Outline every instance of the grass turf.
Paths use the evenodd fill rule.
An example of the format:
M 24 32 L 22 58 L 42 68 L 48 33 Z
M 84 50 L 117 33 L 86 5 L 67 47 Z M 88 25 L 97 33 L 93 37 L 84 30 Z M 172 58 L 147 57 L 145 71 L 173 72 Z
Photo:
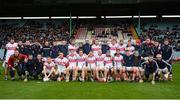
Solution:
M 172 99 L 174 98 L 179 99 L 180 97 L 180 62 L 178 62 L 173 65 L 174 79 L 172 82 L 168 81 L 163 82 L 159 82 L 155 85 L 151 85 L 151 84 L 146 82 L 146 83 L 139 84 L 141 83 L 118 82 L 109 83 L 85 82 L 84 83 L 78 82 L 71 82 L 67 83 L 63 82 L 46 82 L 30 81 L 26 83 L 22 81 L 13 81 L 13 82 L 9 80 L 8 81 L 4 81 L 2 74 L 0 77 L 0 88 L 1 92 L 0 95 L 0 99 L 12 99 L 10 98 L 23 99 L 27 98 L 30 99 L 54 99 L 58 98 L 67 99 L 126 99 L 130 98 L 137 99 L 143 98 L 142 99 L 150 98 L 148 99 Z

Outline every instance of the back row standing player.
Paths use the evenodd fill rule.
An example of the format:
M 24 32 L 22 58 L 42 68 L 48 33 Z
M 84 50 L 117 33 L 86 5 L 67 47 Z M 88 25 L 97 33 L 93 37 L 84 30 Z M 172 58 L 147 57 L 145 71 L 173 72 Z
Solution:
M 167 62 L 172 66 L 172 62 L 173 50 L 172 46 L 169 44 L 169 40 L 167 39 L 165 39 L 164 43 L 161 48 L 162 54 L 162 59 L 166 61 Z M 170 74 L 169 75 L 170 80 L 172 80 L 172 70 L 169 69 L 171 69 L 172 68 L 168 67 L 168 70 L 170 70 Z
M 112 39 L 110 45 L 109 43 L 110 51 L 110 55 L 113 56 L 114 56 L 115 52 L 116 54 L 116 49 L 118 48 L 118 44 L 117 44 L 116 40 L 113 39 L 113 41 Z

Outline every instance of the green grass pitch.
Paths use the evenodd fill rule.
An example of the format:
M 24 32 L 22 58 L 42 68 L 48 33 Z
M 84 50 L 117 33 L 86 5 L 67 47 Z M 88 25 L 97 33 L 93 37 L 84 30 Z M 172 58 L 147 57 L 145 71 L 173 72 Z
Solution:
M 9 80 L 8 81 L 4 81 L 2 74 L 2 67 L 0 70 L 1 70 L 0 81 L 0 91 L 1 89 L 0 95 L 0 99 L 9 99 L 13 98 L 18 99 L 26 99 L 24 98 L 31 99 L 44 99 L 42 98 L 51 99 L 61 98 L 64 99 L 131 99 L 129 98 L 137 99 L 141 99 L 139 98 L 146 99 L 146 98 L 153 99 L 172 99 L 174 98 L 179 99 L 180 97 L 180 62 L 178 62 L 173 65 L 174 79 L 172 82 L 168 81 L 163 82 L 159 82 L 155 85 L 151 85 L 151 84 L 146 82 L 146 83 L 139 84 L 141 83 L 118 82 L 109 83 L 85 82 L 84 83 L 78 82 L 71 82 L 67 83 L 63 82 L 46 82 L 30 81 L 26 83 L 22 81 L 15 81 L 13 82 Z

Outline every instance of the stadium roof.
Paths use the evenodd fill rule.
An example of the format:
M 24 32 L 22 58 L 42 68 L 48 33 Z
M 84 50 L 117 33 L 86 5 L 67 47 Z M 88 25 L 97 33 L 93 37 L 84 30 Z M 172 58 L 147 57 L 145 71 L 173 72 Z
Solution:
M 136 15 L 140 12 L 141 15 L 180 15 L 180 0 L 0 0 L 0 16 L 21 16 L 19 17 L 26 16 L 69 16 L 70 12 L 74 16 L 111 16 L 116 15 L 114 16 Z

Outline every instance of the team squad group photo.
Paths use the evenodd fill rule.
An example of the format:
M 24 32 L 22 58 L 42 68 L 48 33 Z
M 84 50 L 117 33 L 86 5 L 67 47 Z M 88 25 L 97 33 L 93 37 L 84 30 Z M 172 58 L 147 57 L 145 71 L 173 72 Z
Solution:
M 180 0 L 0 0 L 0 100 L 3 99 L 180 99 Z
M 23 41 L 19 40 L 18 41 L 13 38 L 6 44 L 5 49 L 3 67 L 4 76 L 4 80 L 10 80 L 14 81 L 19 80 L 26 82 L 33 80 L 37 80 L 45 82 L 57 81 L 58 82 L 70 82 L 75 81 L 84 82 L 88 81 L 93 82 L 121 82 L 125 81 L 132 82 L 140 82 L 138 83 L 148 82 L 151 84 L 155 84 L 160 81 L 173 81 L 173 67 L 172 62 L 173 48 L 171 45 L 171 40 L 165 37 L 163 41 L 157 41 L 150 38 L 147 38 L 143 40 L 136 40 L 130 39 L 126 41 L 124 40 L 118 40 L 117 37 L 111 36 L 107 40 L 101 41 L 97 38 L 90 40 L 85 40 L 85 42 L 76 43 L 75 39 L 56 41 L 45 41 L 41 43 L 37 41 L 33 42 L 30 40 Z

